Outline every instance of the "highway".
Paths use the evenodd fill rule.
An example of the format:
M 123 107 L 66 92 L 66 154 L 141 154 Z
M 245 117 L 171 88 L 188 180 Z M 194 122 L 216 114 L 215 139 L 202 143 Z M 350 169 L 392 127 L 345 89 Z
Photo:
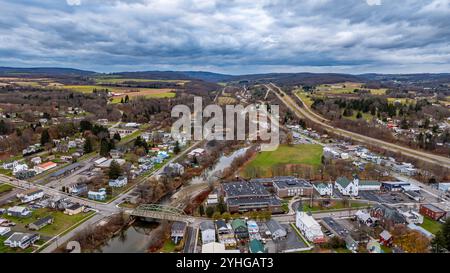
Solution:
M 389 151 L 402 154 L 423 161 L 439 165 L 443 167 L 450 168 L 450 158 L 448 158 L 416 150 L 395 144 L 376 139 L 359 134 L 334 127 L 328 124 L 327 120 L 315 113 L 303 102 L 299 96 L 295 95 L 302 103 L 304 107 L 299 107 L 297 103 L 288 95 L 277 86 L 272 83 L 264 85 L 270 90 L 277 95 L 278 98 L 295 114 L 300 118 L 306 118 L 311 121 L 322 127 L 326 130 L 337 135 L 353 139 L 359 142 L 369 145 L 377 146 Z

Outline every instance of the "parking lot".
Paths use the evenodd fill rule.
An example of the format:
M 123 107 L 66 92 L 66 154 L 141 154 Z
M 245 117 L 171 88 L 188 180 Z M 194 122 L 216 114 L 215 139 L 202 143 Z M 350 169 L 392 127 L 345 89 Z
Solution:
M 282 224 L 282 226 L 286 229 L 287 233 L 287 237 L 283 239 L 279 240 L 268 240 L 266 246 L 268 249 L 269 253 L 277 253 L 292 250 L 290 251 L 297 250 L 307 248 L 308 246 L 297 234 L 296 232 L 290 225 L 286 224 Z

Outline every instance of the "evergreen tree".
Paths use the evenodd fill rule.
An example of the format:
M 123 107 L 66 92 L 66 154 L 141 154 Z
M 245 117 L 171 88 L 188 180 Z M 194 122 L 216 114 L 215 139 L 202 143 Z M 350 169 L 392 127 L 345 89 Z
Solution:
M 205 214 L 205 210 L 203 205 L 202 203 L 199 207 L 199 212 L 200 216 L 203 216 Z
M 121 141 L 121 137 L 120 134 L 116 132 L 113 137 L 114 140 Z
M 214 208 L 210 206 L 209 205 L 206 209 L 206 213 L 207 217 L 211 218 L 213 216 L 214 212 Z
M 114 160 L 111 163 L 109 170 L 108 175 L 110 179 L 116 179 L 120 176 L 122 175 L 122 169 L 118 162 Z
M 93 148 L 92 139 L 89 137 L 87 137 L 85 141 L 83 149 L 84 149 L 84 153 L 87 154 L 93 152 Z
M 357 119 L 361 119 L 363 117 L 361 112 L 358 112 L 356 116 Z
M 110 146 L 109 142 L 105 139 L 105 138 L 101 140 L 100 146 L 100 150 L 99 154 L 104 157 L 108 157 L 109 156 Z
M 177 154 L 180 152 L 179 142 L 177 141 L 176 141 L 174 149 L 174 153 Z
M 51 142 L 50 136 L 48 130 L 49 129 L 45 129 L 42 133 L 41 135 L 41 139 L 40 141 L 42 145 L 44 145 Z
M 125 97 L 125 101 L 123 102 L 128 103 L 129 101 L 129 97 L 127 94 Z

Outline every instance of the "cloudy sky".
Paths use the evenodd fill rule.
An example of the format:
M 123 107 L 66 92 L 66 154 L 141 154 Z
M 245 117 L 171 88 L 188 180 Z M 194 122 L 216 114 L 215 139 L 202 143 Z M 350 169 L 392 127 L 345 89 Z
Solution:
M 374 72 L 392 73 L 417 72 L 450 72 L 450 0 L 254 0 L 0 0 L 0 66 L 16 66 L 25 67 L 36 66 L 69 67 L 94 70 L 103 72 L 151 70 L 202 70 L 234 74 L 270 72 L 340 72 L 351 73 Z

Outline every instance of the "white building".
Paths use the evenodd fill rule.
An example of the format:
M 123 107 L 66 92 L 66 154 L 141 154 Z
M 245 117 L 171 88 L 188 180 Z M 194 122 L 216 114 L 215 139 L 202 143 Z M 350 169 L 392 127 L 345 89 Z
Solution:
M 123 187 L 127 185 L 128 181 L 127 177 L 123 176 L 121 176 L 116 179 L 109 180 L 109 186 L 111 187 L 118 188 Z
M 38 165 L 42 163 L 42 159 L 39 157 L 35 157 L 31 159 L 31 161 L 34 165 Z
M 4 236 L 5 235 L 11 231 L 11 228 L 9 227 L 0 227 L 0 236 Z
M 41 198 L 44 196 L 44 191 L 40 189 L 34 188 L 36 189 L 31 189 L 21 193 L 17 194 L 17 198 L 18 198 L 24 203 L 28 203 Z
M 358 196 L 359 192 L 359 178 L 355 176 L 353 180 L 351 181 L 345 177 L 341 177 L 336 180 L 335 187 L 342 195 L 346 196 L 350 196 L 354 197 Z
M 400 214 L 402 214 L 405 218 L 408 224 L 419 224 L 419 225 L 423 224 L 424 218 L 425 217 L 418 212 L 413 210 L 409 210 L 403 211 L 404 210 L 399 210 Z
M 8 239 L 4 241 L 4 244 L 12 248 L 16 248 L 18 247 L 24 249 L 28 247 L 38 240 L 39 240 L 40 236 L 37 234 L 33 234 L 14 232 Z
M 312 216 L 305 212 L 300 211 L 296 211 L 296 225 L 297 227 L 302 233 L 310 242 L 319 243 L 324 242 L 325 238 L 320 225 Z
M 203 245 L 211 243 L 216 241 L 216 232 L 214 224 L 214 222 L 210 221 L 205 221 L 200 224 L 201 237 Z
M 318 184 L 313 184 L 314 189 L 322 196 L 332 196 L 333 194 L 333 184 L 331 183 L 316 183 Z
M 53 168 L 57 167 L 57 163 L 51 162 L 52 161 L 48 162 L 42 163 L 34 167 L 34 170 L 39 174 L 43 172 L 47 171 Z
M 26 171 L 27 171 L 29 167 L 28 166 L 28 165 L 24 163 L 22 164 L 23 163 L 14 162 L 13 169 L 12 174 L 13 172 L 13 176 L 14 175 L 19 172 Z

